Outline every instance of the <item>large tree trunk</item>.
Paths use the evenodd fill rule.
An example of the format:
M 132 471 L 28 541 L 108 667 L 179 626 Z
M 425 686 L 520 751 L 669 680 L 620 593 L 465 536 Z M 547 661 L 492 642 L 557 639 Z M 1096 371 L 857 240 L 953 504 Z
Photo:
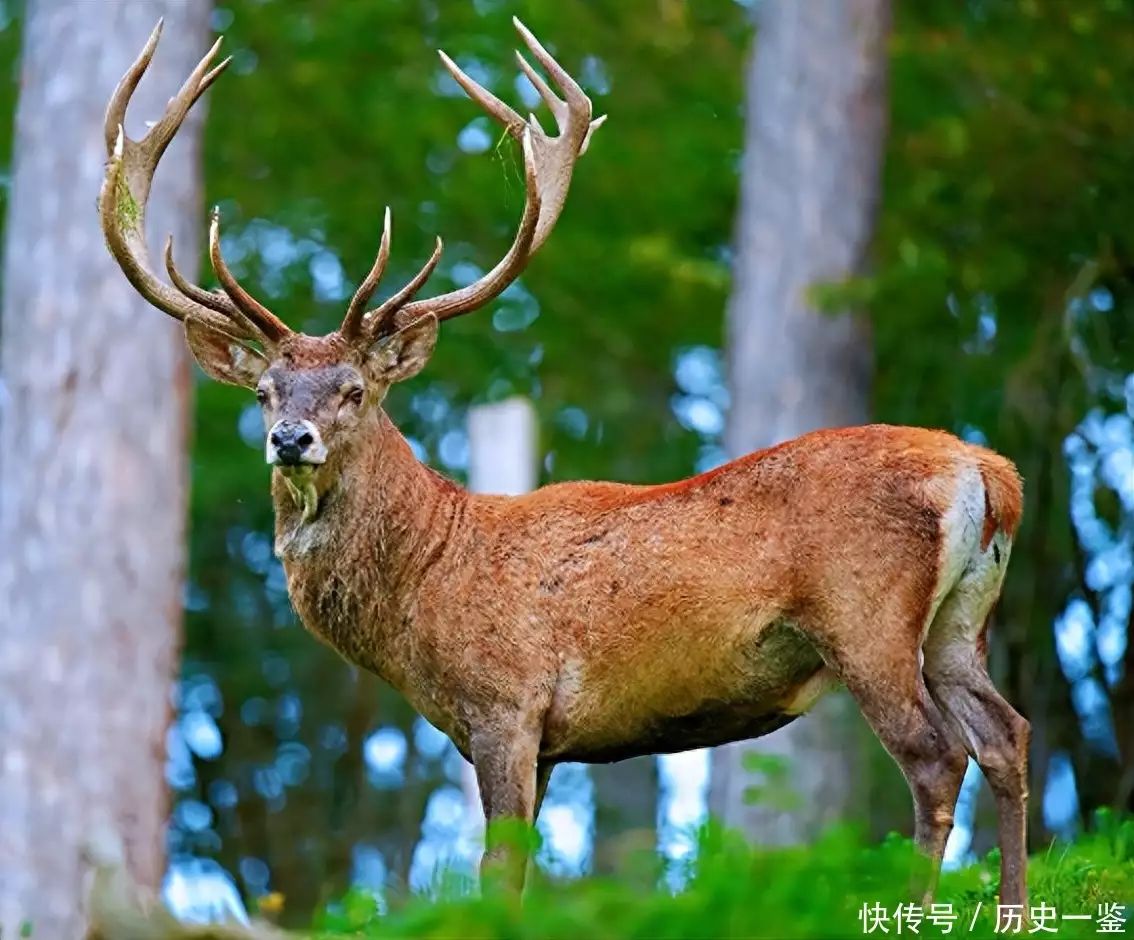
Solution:
M 747 79 L 748 110 L 734 289 L 728 312 L 728 361 L 732 402 L 725 442 L 733 457 L 818 428 L 862 423 L 869 417 L 872 358 L 869 325 L 861 315 L 822 313 L 811 303 L 809 288 L 862 273 L 878 199 L 886 115 L 886 43 L 889 21 L 889 0 L 764 0 L 758 5 L 756 48 Z M 842 693 L 822 701 L 814 713 L 757 744 L 743 743 L 716 750 L 712 764 L 711 809 L 729 824 L 742 827 L 755 839 L 770 843 L 796 842 L 862 806 L 860 780 L 867 764 L 851 721 L 853 707 Z M 751 750 L 785 757 L 791 764 L 790 783 L 798 808 L 788 812 L 776 801 L 747 805 L 743 796 L 750 785 L 767 783 L 742 767 L 742 755 Z
M 81 844 L 94 831 L 112 825 L 125 840 L 130 871 L 143 884 L 155 886 L 162 875 L 168 799 L 163 772 L 173 679 L 177 661 L 184 562 L 188 370 L 179 326 L 138 298 L 107 253 L 94 209 L 105 160 L 102 120 L 108 97 L 160 15 L 166 17 L 165 38 L 131 108 L 130 135 L 139 137 L 208 46 L 208 0 L 33 0 L 27 8 L 4 273 L 0 395 L 4 447 L 0 449 L 0 868 L 0 934 L 16 937 L 21 921 L 32 921 L 36 938 L 76 938 L 83 935 Z M 149 221 L 155 234 L 173 233 L 180 246 L 198 245 L 200 215 L 199 112 L 191 117 L 162 163 Z M 179 260 L 192 271 L 195 251 Z

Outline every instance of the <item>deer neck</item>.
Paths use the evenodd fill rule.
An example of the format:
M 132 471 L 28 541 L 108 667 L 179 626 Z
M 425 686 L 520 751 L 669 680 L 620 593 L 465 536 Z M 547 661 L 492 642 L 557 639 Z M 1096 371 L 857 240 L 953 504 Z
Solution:
M 272 490 L 276 516 L 276 552 L 285 565 L 292 601 L 308 628 L 324 635 L 349 658 L 356 658 L 340 634 L 343 629 L 373 633 L 412 619 L 420 583 L 430 568 L 444 557 L 461 531 L 459 524 L 466 516 L 467 491 L 420 463 L 402 435 L 383 412 L 376 411 L 370 428 L 361 428 L 352 447 L 322 467 L 314 479 L 317 502 L 315 514 L 305 513 L 304 505 L 278 469 L 273 472 Z M 337 616 L 343 624 L 331 623 Z

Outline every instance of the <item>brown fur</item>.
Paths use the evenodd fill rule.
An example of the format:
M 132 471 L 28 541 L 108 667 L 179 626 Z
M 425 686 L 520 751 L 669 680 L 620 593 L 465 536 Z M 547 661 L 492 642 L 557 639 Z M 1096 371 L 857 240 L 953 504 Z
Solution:
M 265 419 L 304 417 L 319 427 L 330 459 L 315 472 L 319 514 L 305 523 L 279 470 L 273 476 L 278 545 L 295 608 L 308 628 L 348 658 L 391 682 L 475 764 L 487 815 L 534 818 L 550 767 L 563 760 L 604 761 L 757 737 L 791 721 L 836 679 L 845 683 L 911 783 L 920 845 L 938 861 L 969 751 L 995 776 L 1005 819 L 1005 896 L 1023 897 L 1019 812 L 1022 720 L 993 691 L 983 670 L 982 627 L 999 590 L 1021 507 L 1020 481 L 1009 461 L 940 431 L 878 425 L 815 432 L 680 482 L 653 487 L 599 482 L 562 482 L 519 497 L 472 495 L 420 463 L 377 404 L 385 392 L 384 372 L 322 340 L 294 337 L 260 382 L 273 388 Z M 338 389 L 352 376 L 366 376 L 372 391 L 362 409 L 346 409 Z
M 985 489 L 986 513 L 982 537 L 982 549 L 987 548 L 997 528 L 1004 531 L 1010 538 L 1014 538 L 1022 515 L 1022 489 L 1019 473 L 1012 463 L 994 452 L 981 448 L 977 450 L 982 480 Z

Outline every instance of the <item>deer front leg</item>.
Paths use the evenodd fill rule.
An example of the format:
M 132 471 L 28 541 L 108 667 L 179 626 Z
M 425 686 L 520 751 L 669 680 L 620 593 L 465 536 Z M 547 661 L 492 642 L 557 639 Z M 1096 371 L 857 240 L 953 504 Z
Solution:
M 501 822 L 515 819 L 530 829 L 536 812 L 538 760 L 542 723 L 520 722 L 512 715 L 472 734 L 470 748 L 486 822 L 486 848 L 481 864 L 482 883 L 497 878 L 508 889 L 518 894 L 522 891 L 529 853 L 529 833 L 499 826 Z

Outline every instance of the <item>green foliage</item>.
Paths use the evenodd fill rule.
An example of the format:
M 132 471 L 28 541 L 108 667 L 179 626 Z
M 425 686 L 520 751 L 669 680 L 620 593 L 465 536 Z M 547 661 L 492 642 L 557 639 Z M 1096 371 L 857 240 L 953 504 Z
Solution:
M 379 920 L 380 908 L 375 897 L 367 891 L 359 889 L 351 889 L 341 900 L 320 912 L 316 917 L 315 926 L 321 933 L 332 935 L 354 934 Z
M 711 826 L 698 833 L 698 858 L 683 889 L 641 891 L 633 874 L 620 870 L 611 877 L 557 883 L 537 874 L 526 892 L 522 907 L 505 895 L 473 896 L 466 885 L 435 896 L 414 898 L 381 915 L 379 906 L 353 893 L 318 920 L 316 936 L 532 938 L 839 937 L 863 936 L 862 908 L 880 905 L 888 913 L 889 934 L 895 934 L 894 910 L 909 903 L 923 864 L 908 841 L 894 837 L 871 847 L 849 830 L 831 831 L 812 847 L 776 850 L 754 850 L 739 835 Z M 1058 844 L 1030 860 L 1030 907 L 1048 906 L 1058 914 L 1090 914 L 1091 921 L 1054 921 L 1060 937 L 1094 936 L 1099 904 L 1134 905 L 1134 823 L 1102 815 L 1094 833 L 1072 845 Z M 995 936 L 998 859 L 994 851 L 983 862 L 943 876 L 936 903 L 951 905 L 958 918 L 950 934 L 979 938 Z M 945 936 L 943 925 L 920 924 L 920 936 Z M 627 865 L 653 864 L 652 858 L 632 860 Z
M 977 426 L 998 446 L 1022 453 L 1040 436 L 1069 429 L 1079 420 L 1094 391 L 1081 381 L 1059 382 L 1059 360 L 1069 354 L 1061 328 L 1069 301 L 1101 286 L 1114 293 L 1114 312 L 1104 317 L 1095 310 L 1080 328 L 1093 337 L 1091 358 L 1099 369 L 1130 368 L 1134 360 L 1119 340 L 1132 330 L 1127 155 L 1116 143 L 1134 133 L 1134 45 L 1129 28 L 1130 5 L 1107 1 L 1073 5 L 981 3 L 959 16 L 955 4 L 902 6 L 893 44 L 891 89 L 894 115 L 886 167 L 885 199 L 876 239 L 877 275 L 871 296 L 879 358 L 878 412 L 888 419 L 950 427 Z M 1046 397 L 1023 387 L 1044 383 L 1063 398 L 1035 412 Z M 1098 263 L 1098 271 L 1083 290 L 1071 290 L 1086 262 Z M 994 335 L 981 337 L 981 315 L 995 317 Z
M 761 783 L 747 787 L 744 794 L 744 802 L 751 804 L 760 803 L 779 810 L 788 811 L 799 807 L 799 798 L 792 786 L 790 761 L 781 756 L 750 750 L 743 754 L 741 761 L 744 770 L 761 778 Z
M 8 210 L 11 151 L 13 136 L 10 130 L 14 121 L 18 88 L 18 72 L 20 33 L 18 18 L 22 13 L 23 0 L 0 0 L 0 227 L 6 218 Z
M 1130 234 L 1131 201 L 1129 153 L 1121 142 L 1134 135 L 1134 35 L 1129 28 L 1131 5 L 1123 0 L 1063 4 L 983 2 L 898 4 L 891 56 L 892 123 L 887 150 L 884 195 L 874 245 L 874 278 L 844 288 L 870 302 L 876 358 L 875 416 L 885 421 L 943 427 L 986 442 L 1017 462 L 1025 481 L 1025 514 L 990 643 L 994 674 L 1008 699 L 1032 720 L 1040 754 L 1071 753 L 1084 812 L 1115 798 L 1113 755 L 1084 740 L 1056 653 L 1052 624 L 1072 596 L 1080 595 L 1101 612 L 1106 601 L 1090 578 L 1069 517 L 1070 476 L 1063 444 L 1091 409 L 1105 416 L 1127 410 L 1122 382 L 1134 369 L 1134 249 Z M 1032 793 L 1042 793 L 1048 768 L 1038 759 L 1033 766 Z M 1034 801 L 1033 830 L 1042 830 L 1039 801 Z M 1088 666 L 1101 688 L 1098 662 Z

